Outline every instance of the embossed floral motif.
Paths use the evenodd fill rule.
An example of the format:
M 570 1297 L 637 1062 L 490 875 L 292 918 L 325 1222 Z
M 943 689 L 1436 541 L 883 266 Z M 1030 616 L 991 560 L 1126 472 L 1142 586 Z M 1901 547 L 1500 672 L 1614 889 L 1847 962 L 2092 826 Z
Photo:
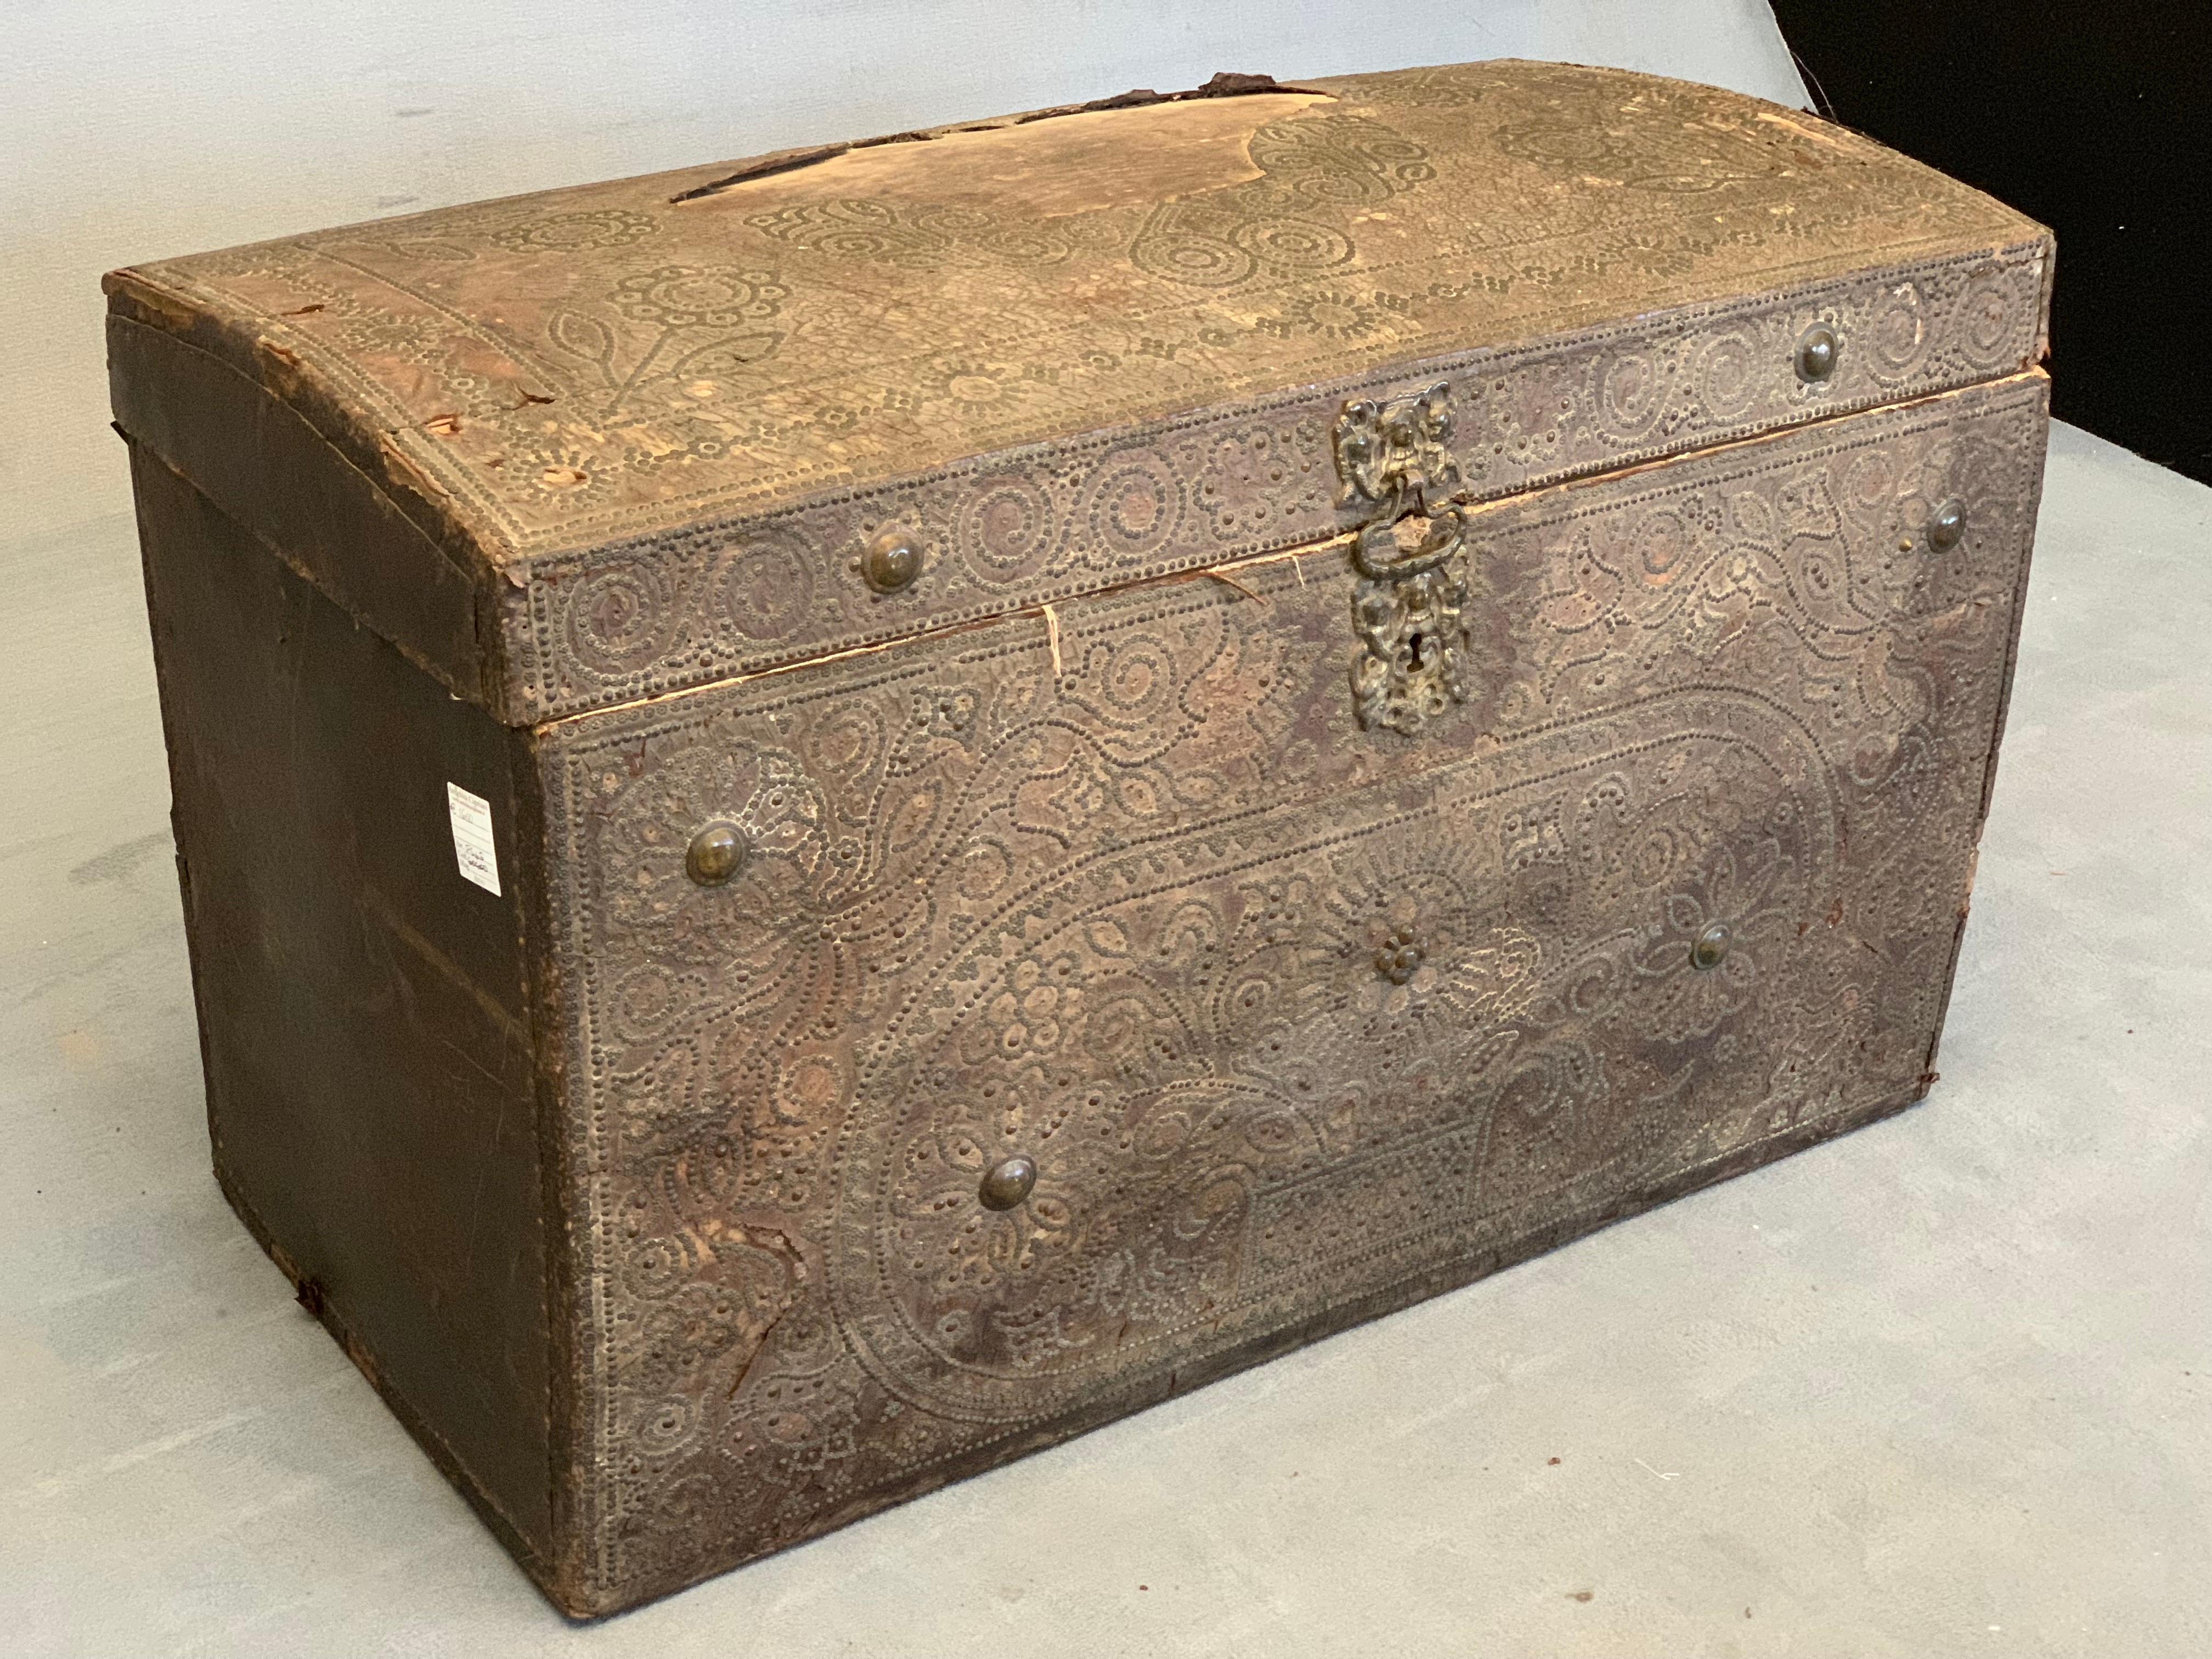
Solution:
M 801 1375 L 784 1371 L 747 1382 L 728 1415 L 725 1442 L 714 1471 L 714 1499 L 749 1529 L 789 1536 L 804 1529 L 811 1510 L 823 1501 L 834 1502 L 852 1480 L 854 1467 L 863 1459 L 864 1395 L 851 1379 L 834 1375 Z M 669 1523 L 655 1516 L 648 1523 L 656 1529 Z
M 1271 270 L 1285 272 L 1315 270 L 1351 263 L 1356 252 L 1351 238 L 1342 230 L 1315 220 L 1286 215 L 1273 214 L 1239 222 L 1230 233 L 1232 242 Z M 1210 338 L 1202 334 L 1205 343 L 1218 345 L 1233 344 L 1233 337 Z
M 1334 925 L 1322 933 L 1319 950 L 1353 966 L 1347 988 L 1351 1009 L 1365 1017 L 1388 1021 L 1445 1013 L 1455 1019 L 1508 1019 L 1536 994 L 1542 953 L 1534 938 L 1516 925 L 1501 929 L 1488 896 L 1497 884 L 1477 854 L 1452 837 L 1432 833 L 1363 854 L 1340 869 L 1337 884 L 1325 896 Z
M 1280 779 L 1189 764 L 1223 743 L 1227 687 L 1285 719 L 1311 720 L 1322 667 L 1298 672 L 1304 641 L 1341 641 L 1342 579 L 1194 607 L 1188 588 L 1104 602 L 1066 617 L 1061 677 L 999 646 L 921 645 L 926 672 L 857 658 L 827 698 L 783 676 L 708 694 L 680 739 L 645 710 L 614 716 L 584 779 L 605 884 L 584 902 L 632 965 L 606 992 L 592 1041 L 627 1189 L 643 1195 L 655 1249 L 612 1264 L 638 1364 L 624 1371 L 616 1431 L 655 1468 L 685 1470 L 702 1446 L 779 1486 L 744 1499 L 761 1512 L 816 1513 L 810 1463 L 870 1491 L 906 1466 L 844 1455 L 841 1413 L 795 1403 L 807 1377 L 885 1376 L 854 1443 L 875 1448 L 884 1395 L 933 1428 L 897 1443 L 962 1448 L 994 1425 L 1047 1415 L 1103 1372 L 1258 1307 L 1291 1282 L 1364 1285 L 1362 1261 L 1406 1261 L 1560 1206 L 1692 1154 L 1684 1136 L 1705 1121 L 1723 1152 L 1780 1114 L 1841 1109 L 1776 1070 L 1778 1042 L 1828 1042 L 1888 1080 L 1896 1014 L 1843 981 L 1832 1007 L 1778 1000 L 1798 950 L 1875 960 L 1805 896 L 1836 855 L 1809 816 L 1862 732 L 1898 729 L 1864 710 L 1953 633 L 1885 668 L 1864 644 L 1828 642 L 1766 588 L 1778 660 L 1821 665 L 1842 649 L 1870 672 L 1826 693 L 1850 712 L 1836 731 L 1776 716 L 1773 686 L 1727 692 L 1735 658 L 1697 655 L 1684 592 L 1711 590 L 1726 568 L 1697 550 L 1771 550 L 1836 518 L 1808 477 L 1889 459 L 1838 493 L 1853 538 L 1887 528 L 1898 491 L 1938 453 L 1940 434 L 1917 430 L 1833 451 L 1808 438 L 1748 453 L 1692 490 L 1603 484 L 1560 502 L 1613 572 L 1579 602 L 1541 603 L 1557 524 L 1507 532 L 1485 552 L 1515 623 L 1516 683 L 1532 701 L 1500 725 L 1494 787 L 1487 743 L 1396 766 L 1387 828 L 1356 830 L 1336 738 L 1277 841 L 1246 839 L 1252 816 L 1282 805 Z M 820 791 L 814 870 L 787 861 L 693 932 L 670 913 L 633 927 L 632 906 L 713 901 L 678 874 L 684 825 L 753 801 L 764 781 L 714 776 L 663 808 L 670 835 L 648 842 L 617 801 L 696 744 L 752 768 L 784 756 Z M 811 1278 L 754 1358 L 752 1303 L 728 1300 L 685 1228 L 733 1264 L 750 1245 L 709 1228 L 769 1212 L 867 1254 L 864 1265 L 825 1267 L 858 1313 L 803 1356 L 789 1346 L 808 1309 L 832 1326 Z M 982 1171 L 1014 1152 L 1037 1158 L 1037 1188 L 1006 1212 L 978 1202 Z M 717 1401 L 744 1371 L 732 1411 L 690 1436 L 654 1411 L 666 1394 Z M 629 589 L 599 595 L 613 635 L 646 629 L 653 608 Z M 1712 917 L 1735 928 L 1730 962 L 1693 970 L 1689 945 Z M 839 865 L 829 826 L 887 849 L 878 861 Z M 913 893 L 935 907 L 886 927 L 868 907 Z M 1650 627 L 1605 625 L 1625 590 L 1651 607 Z M 1903 879 L 1851 902 L 1917 914 Z M 1911 797 L 1914 823 L 1967 809 L 1925 792 Z M 1905 924 L 1854 911 L 1848 927 L 1886 940 Z M 1364 1229 L 1388 1211 L 1389 1245 L 1370 1259 Z M 1989 695 L 1946 674 L 1929 696 Z M 1903 799 L 1888 772 L 1851 783 Z
M 1018 1143 L 987 1097 L 947 1106 L 927 1143 L 911 1148 L 906 1161 L 914 1176 L 900 1242 L 913 1248 L 927 1236 L 930 1248 L 918 1251 L 908 1268 L 925 1276 L 935 1297 L 957 1299 L 935 1316 L 931 1334 L 953 1349 L 970 1348 L 980 1335 L 973 1308 L 957 1305 L 963 1294 L 992 1289 L 1010 1275 L 1032 1273 L 1041 1267 L 1042 1253 L 1070 1248 L 1076 1241 L 1065 1188 L 1047 1146 L 1036 1185 L 1023 1201 L 1009 1209 L 994 1210 L 977 1202 L 977 1189 L 985 1172 Z
M 1625 161 L 1630 153 L 1622 137 L 1605 118 L 1605 112 L 1595 104 L 1587 104 L 1528 120 L 1502 125 L 1492 134 L 1492 144 L 1504 155 L 1552 168 L 1589 169 Z
M 324 325 L 331 341 L 349 352 L 387 355 L 398 361 L 418 365 L 443 364 L 451 355 L 451 331 L 429 318 L 398 318 L 361 313 L 349 303 L 335 313 L 336 321 Z
M 1114 514 L 1092 512 L 1127 449 L 1065 452 L 1023 483 L 1023 502 L 1001 501 L 989 525 L 970 521 L 975 491 L 1003 498 L 1006 486 L 958 470 L 902 484 L 878 497 L 875 513 L 943 538 L 950 556 L 933 569 L 933 592 L 946 606 L 1019 603 L 1088 568 L 1123 580 L 1327 535 L 1341 526 L 1317 482 L 1327 477 L 1332 401 L 1257 416 L 1175 425 L 1142 434 L 1146 447 L 1165 452 L 1151 489 L 1186 491 L 1195 511 L 1153 513 L 1152 532 L 1123 535 Z M 1789 349 L 1803 325 L 1792 305 L 1730 307 L 1661 349 L 1640 340 L 1506 351 L 1486 383 L 1454 382 L 1467 406 L 1453 447 L 1469 489 L 1487 497 L 1557 469 L 1587 469 L 1632 446 L 1667 452 L 1797 416 L 1803 390 L 1788 368 Z M 619 664 L 574 663 L 560 638 L 559 614 L 570 590 L 547 584 L 538 638 L 517 631 L 511 659 L 538 680 L 539 712 L 568 712 L 592 701 L 649 695 L 756 665 L 759 635 L 742 609 L 697 614 L 718 598 L 711 579 L 720 550 L 706 542 L 665 558 L 686 572 L 695 615 L 678 647 Z M 865 413 L 827 434 L 808 425 L 805 411 L 781 426 L 718 393 L 716 419 L 743 426 L 736 453 L 774 457 L 778 466 L 822 467 L 836 461 L 848 434 L 912 427 L 935 416 L 1018 425 L 1114 368 L 1069 362 L 1055 383 L 992 374 L 963 405 L 921 378 L 881 390 L 864 404 L 827 405 Z M 792 630 L 774 635 L 778 654 L 806 644 L 828 652 L 863 641 L 882 621 L 881 607 L 839 586 L 791 612 Z M 1966 272 L 1949 270 L 1918 280 L 1930 334 L 1913 374 L 1956 374 Z M 583 354 L 605 353 L 600 372 L 611 394 L 634 370 L 603 328 L 568 310 L 550 331 Z M 799 547 L 836 543 L 852 532 L 832 501 L 806 507 L 781 521 Z M 2033 322 L 2035 264 L 2021 258 L 2002 267 L 2014 346 Z M 774 331 L 738 331 L 731 347 L 731 380 L 778 346 Z M 1780 548 L 1747 545 L 1771 530 L 1750 526 L 1729 552 L 1763 581 Z M 1840 289 L 1822 301 L 1850 332 L 1878 295 Z M 1739 639 L 1753 604 L 1749 593 L 1730 599 L 1711 641 Z M 664 349 L 627 397 L 660 385 L 686 361 L 684 349 Z M 1922 573 L 1911 592 L 1931 592 L 1927 560 L 1899 556 L 1890 574 Z M 1209 453 L 1252 456 L 1237 477 L 1207 464 Z M 1695 592 L 1689 564 L 1662 594 L 1670 601 Z M 1846 356 L 1844 376 L 1873 368 L 1869 353 Z M 634 447 L 659 430 L 648 422 L 631 428 Z M 1139 357 L 1133 341 L 1111 357 L 1126 368 Z M 554 501 L 521 479 L 510 493 Z M 1603 669 L 1613 684 L 1628 665 L 1615 657 Z M 568 562 L 547 561 L 535 568 L 556 579 Z M 986 367 L 1001 360 L 978 352 L 957 357 Z M 1869 377 L 1853 397 L 1882 389 Z
M 556 215 L 523 222 L 490 233 L 489 240 L 512 252 L 544 251 L 570 252 L 633 245 L 653 234 L 657 222 L 651 216 L 627 210 L 608 209 Z
M 1685 884 L 1667 894 L 1633 963 L 1631 996 L 1639 1024 L 1662 1040 L 1679 1042 L 1711 1035 L 1749 1000 L 1760 976 L 1759 958 L 1775 930 L 1788 923 L 1790 913 L 1776 890 L 1787 861 L 1781 842 L 1768 836 L 1741 851 L 1728 842 L 1719 844 Z M 1698 966 L 1695 947 L 1715 923 L 1727 929 L 1728 951 L 1715 967 Z
M 671 328 L 732 327 L 776 315 L 789 290 L 769 272 L 724 267 L 669 265 L 623 277 L 611 296 L 616 309 L 630 320 L 657 324 Z
M 1328 114 L 1271 124 L 1257 130 L 1249 143 L 1252 158 L 1268 175 L 1267 183 L 1284 188 L 1296 199 L 1309 204 L 1373 205 L 1433 179 L 1437 174 L 1425 147 L 1370 115 Z
M 624 1042 L 648 1042 L 659 1037 L 699 1006 L 709 989 L 704 975 L 682 972 L 662 963 L 646 961 L 621 976 L 611 988 L 607 1001 L 616 1036 Z
M 1066 1134 L 1030 1122 L 1017 1141 L 988 1095 L 949 1103 L 935 1113 L 937 1125 L 907 1151 L 886 1247 L 909 1277 L 905 1301 L 918 1340 L 953 1364 L 1013 1376 L 1054 1371 L 1095 1356 L 1107 1332 L 1150 1336 L 1212 1286 L 1225 1294 L 1246 1209 L 1243 1186 L 1220 1161 L 1252 1115 L 1248 1106 L 1213 1101 L 1202 1084 L 1128 1099 L 1097 1086 L 1073 1104 L 1083 1115 Z M 990 1164 L 1018 1144 L 1037 1151 L 1038 1183 L 1020 1206 L 998 1212 L 977 1204 L 976 1184 Z M 1116 1132 L 1146 1146 L 1144 1160 L 1158 1185 L 1145 1195 L 1116 1194 L 1112 1149 L 1091 1142 Z M 1146 1212 L 1157 1212 L 1164 1226 L 1145 1225 Z
M 704 742 L 665 757 L 654 757 L 635 780 L 611 768 L 599 780 L 608 801 L 604 836 L 610 851 L 619 848 L 605 897 L 611 915 L 638 929 L 648 949 L 686 960 L 760 963 L 781 951 L 768 942 L 781 937 L 802 951 L 823 944 L 806 926 L 778 930 L 775 916 L 761 911 L 758 895 L 770 890 L 802 893 L 824 858 L 824 803 L 795 756 L 745 743 L 728 747 Z M 747 857 L 737 878 L 722 887 L 703 888 L 690 878 L 685 863 L 690 840 L 701 826 L 715 821 L 734 824 L 744 838 Z
M 1557 175 L 1600 179 L 1634 189 L 1668 193 L 1702 194 L 1731 184 L 1775 175 L 1802 167 L 1802 147 L 1793 150 L 1791 132 L 1747 122 L 1723 123 L 1701 118 L 1705 110 L 1694 95 L 1662 88 L 1641 95 L 1660 118 L 1629 130 L 1602 96 L 1577 96 L 1559 100 L 1542 113 L 1499 126 L 1492 140 L 1498 152 Z
M 1442 984 L 1443 974 L 1430 960 L 1424 934 L 1466 919 L 1467 907 L 1462 895 L 1431 886 L 1421 896 L 1402 892 L 1391 896 L 1379 911 L 1364 917 L 1362 943 L 1371 942 L 1369 956 L 1376 978 L 1355 981 L 1352 1006 L 1364 1012 L 1399 1016 L 1424 1006 Z
M 1012 410 L 1039 388 L 1042 380 L 1017 365 L 969 358 L 946 358 L 930 363 L 919 377 L 932 396 L 970 416 Z
M 1395 986 L 1407 985 L 1415 976 L 1425 962 L 1426 951 L 1418 931 L 1410 921 L 1395 927 L 1375 951 L 1376 971 Z
M 901 223 L 897 210 L 889 204 L 865 199 L 845 199 L 824 202 L 802 202 L 745 217 L 747 227 L 793 247 L 838 259 L 885 259 L 905 264 L 927 251 L 926 242 Z
M 602 480 L 598 471 L 602 459 L 596 451 L 558 434 L 538 441 L 517 445 L 509 452 L 506 469 L 535 491 L 551 495 L 579 495 Z
M 948 251 L 971 252 L 1015 265 L 1053 264 L 1069 258 L 1071 244 L 1057 222 L 1048 219 L 1010 223 L 999 216 L 969 207 L 936 205 L 915 211 L 912 222 L 916 229 L 942 243 Z
M 1084 993 L 1073 975 L 1073 964 L 1063 959 L 1052 968 L 1032 959 L 1018 963 L 1008 977 L 1006 988 L 989 1003 L 985 1019 L 999 1056 L 1006 1060 L 1042 1057 L 1058 1048 L 1065 1033 L 1074 1029 L 1082 1014 Z
M 1696 268 L 1697 253 L 1686 238 L 1678 234 L 1668 234 L 1639 232 L 1626 234 L 1617 240 L 1616 251 L 1624 264 L 1659 275 L 1680 275 Z
M 570 648 L 579 659 L 595 666 L 644 651 L 664 649 L 678 622 L 667 576 L 650 561 L 634 561 L 605 563 L 576 584 L 566 611 Z
M 1189 599 L 1109 602 L 1066 636 L 1070 671 L 1044 689 L 999 648 L 926 645 L 927 672 L 843 667 L 833 698 L 771 680 L 708 695 L 723 724 L 695 728 L 715 753 L 812 758 L 822 823 L 875 824 L 913 857 L 884 864 L 832 919 L 796 864 L 732 908 L 775 911 L 783 957 L 735 915 L 708 933 L 720 955 L 698 963 L 662 946 L 673 924 L 591 910 L 671 977 L 622 988 L 642 1044 L 703 975 L 715 1033 L 696 1060 L 617 1077 L 702 1102 L 696 1130 L 673 1127 L 627 1151 L 629 1189 L 681 1203 L 643 1233 L 623 1339 L 644 1342 L 616 1418 L 627 1452 L 678 1479 L 706 1445 L 744 1487 L 729 1525 L 805 1518 L 1009 1425 L 1043 1420 L 1106 1376 L 1284 1305 L 1283 1297 L 1457 1249 L 1642 1171 L 1677 1166 L 1698 1115 L 1757 1107 L 1782 1030 L 1826 1030 L 1831 1012 L 1749 1007 L 1756 981 L 1693 1052 L 1672 1052 L 1717 1012 L 1683 1000 L 1690 930 L 1724 915 L 1763 981 L 1803 905 L 1810 841 L 1775 794 L 1823 788 L 1803 732 L 1759 696 L 1680 690 L 1635 715 L 1579 714 L 1492 762 L 1482 744 L 1359 793 L 1342 772 L 1291 811 L 1255 774 L 1193 785 L 1191 736 L 1215 738 L 1218 665 L 1266 641 L 1338 636 L 1343 586 L 1307 594 L 1286 579 L 1267 603 L 1178 612 Z M 671 1279 L 693 1233 L 750 1206 L 784 1211 L 822 1236 L 831 1291 L 810 1279 L 764 1339 Z M 630 880 L 638 839 L 619 807 L 631 744 L 595 738 L 612 894 Z M 844 945 L 874 888 L 933 893 L 946 903 L 920 931 Z M 1529 622 L 1525 678 L 1554 659 L 1638 646 Z M 672 827 L 758 795 L 756 780 L 711 776 L 663 810 Z M 1015 1152 L 1037 1160 L 1036 1188 L 1007 1212 L 979 1202 L 983 1172 Z M 1278 667 L 1267 700 L 1310 709 L 1317 680 Z M 1533 600 L 1541 562 L 1509 552 L 1495 569 Z M 787 1087 L 778 1067 L 793 1032 L 816 1034 Z M 708 1405 L 697 1431 L 659 1403 L 673 1392 Z M 683 755 L 654 735 L 639 762 L 672 772 Z M 965 861 L 988 852 L 994 872 L 975 903 Z M 647 854 L 674 878 L 680 836 Z M 829 1337 L 793 1348 L 810 1307 Z M 1732 981 L 1718 969 L 1697 975 L 1691 996 Z
M 1286 315 L 1291 327 L 1324 338 L 1346 340 L 1360 339 L 1388 326 L 1382 312 L 1351 294 L 1340 290 L 1322 290 L 1303 297 L 1293 304 Z

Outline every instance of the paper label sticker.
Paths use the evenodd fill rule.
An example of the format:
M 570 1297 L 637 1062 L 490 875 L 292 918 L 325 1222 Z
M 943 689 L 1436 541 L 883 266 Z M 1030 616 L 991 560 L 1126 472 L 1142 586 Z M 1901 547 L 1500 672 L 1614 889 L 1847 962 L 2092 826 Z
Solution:
M 447 786 L 450 818 L 457 865 L 461 876 L 496 896 L 501 892 L 493 836 L 490 807 L 485 799 L 451 782 Z

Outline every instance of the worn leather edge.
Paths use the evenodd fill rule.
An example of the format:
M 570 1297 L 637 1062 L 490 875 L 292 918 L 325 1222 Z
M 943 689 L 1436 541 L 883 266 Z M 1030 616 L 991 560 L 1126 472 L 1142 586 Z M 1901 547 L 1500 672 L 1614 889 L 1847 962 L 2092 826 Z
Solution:
M 110 271 L 101 279 L 110 316 L 144 325 L 213 358 L 299 416 L 316 435 L 362 474 L 387 501 L 458 565 L 482 572 L 494 568 L 487 552 L 497 539 L 388 441 L 396 434 L 369 417 L 386 400 L 384 392 L 337 355 L 314 349 L 304 355 L 280 335 L 306 345 L 306 337 L 285 330 L 282 318 L 224 313 L 218 298 L 136 267 Z
M 489 564 L 462 560 L 437 541 L 301 410 L 205 348 L 118 308 L 107 319 L 110 393 L 118 434 L 181 477 L 298 574 L 378 634 L 449 690 L 500 715 L 507 677 Z
M 589 1331 L 583 1264 L 589 1259 L 575 1232 L 591 1223 L 568 1199 L 580 1180 L 576 1148 L 566 1133 L 568 1057 L 562 981 L 540 736 L 521 733 L 513 768 L 519 817 L 515 828 L 525 934 L 523 955 L 526 998 L 535 1014 L 532 1030 L 542 1214 L 544 1219 L 544 1312 L 550 1334 L 547 1368 L 548 1472 L 554 1557 L 543 1575 L 533 1574 L 547 1597 L 568 1618 L 590 1617 L 585 1589 L 589 1532 L 584 1516 L 594 1484 L 581 1391 Z
M 179 735 L 165 653 L 157 636 L 162 625 L 157 609 L 145 507 L 134 492 L 134 527 L 137 531 L 143 595 L 147 609 L 159 714 L 164 739 L 164 771 L 171 798 L 167 818 L 178 878 L 180 915 L 185 924 L 185 944 L 203 1089 L 203 1107 L 212 1157 L 219 1171 L 225 1151 L 216 1106 L 216 1087 L 199 930 L 191 925 L 195 914 L 194 890 L 179 808 L 180 760 L 185 751 Z
M 895 1492 L 874 1492 L 846 1510 L 833 1512 L 752 1553 L 718 1562 L 699 1571 L 586 1585 L 578 1617 L 601 1618 L 653 1601 L 1036 1451 L 1050 1447 L 1333 1335 L 1483 1279 L 1609 1226 L 1900 1112 L 1923 1098 L 1917 1092 L 1890 1097 L 1792 1128 L 1589 1207 L 1485 1252 L 1416 1273 L 1350 1303 L 1321 1310 L 1293 1327 L 1269 1331 L 1193 1364 L 1173 1368 L 1164 1380 L 1153 1373 L 1047 1426 L 1012 1434 L 930 1470 Z

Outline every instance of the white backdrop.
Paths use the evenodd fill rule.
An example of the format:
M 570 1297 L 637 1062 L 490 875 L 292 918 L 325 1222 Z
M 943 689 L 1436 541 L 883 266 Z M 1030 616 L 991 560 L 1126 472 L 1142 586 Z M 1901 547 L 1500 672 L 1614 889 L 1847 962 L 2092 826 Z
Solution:
M 639 6 L 606 0 L 0 0 L 0 542 L 119 510 L 126 505 L 121 447 L 107 431 L 98 275 L 115 265 L 428 207 L 1103 95 L 1139 86 L 1184 88 L 1223 69 L 1293 78 L 1513 55 L 1615 65 L 1700 80 L 1802 106 L 1803 90 L 1765 0 L 811 0 L 805 4 Z

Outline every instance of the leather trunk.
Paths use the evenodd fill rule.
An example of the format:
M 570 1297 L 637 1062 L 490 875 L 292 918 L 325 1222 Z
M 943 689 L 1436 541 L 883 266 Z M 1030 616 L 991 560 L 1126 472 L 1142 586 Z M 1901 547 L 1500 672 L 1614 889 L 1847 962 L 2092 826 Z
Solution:
M 137 480 L 217 1175 L 240 1215 L 424 1445 L 564 1611 L 590 1616 L 661 1594 L 1907 1105 L 1928 1091 L 2002 721 L 2045 452 L 2047 233 L 1974 191 L 1816 118 L 1716 90 L 1600 70 L 1502 62 L 1279 86 L 1261 77 L 433 212 L 119 271 L 109 278 L 112 396 Z

